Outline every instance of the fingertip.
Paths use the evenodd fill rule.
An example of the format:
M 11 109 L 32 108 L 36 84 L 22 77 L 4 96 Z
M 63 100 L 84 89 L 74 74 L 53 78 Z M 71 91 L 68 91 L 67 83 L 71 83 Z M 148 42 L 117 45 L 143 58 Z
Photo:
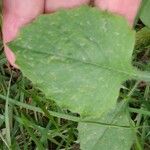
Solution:
M 8 61 L 13 67 L 18 68 L 19 68 L 15 63 L 16 59 L 15 55 L 11 50 L 5 43 L 4 45 L 4 50 L 6 57 Z
M 96 6 L 102 10 L 106 10 L 110 12 L 116 13 L 126 18 L 126 19 L 131 26 L 133 26 L 134 21 L 136 16 L 141 3 L 141 0 L 95 0 L 95 6 Z
M 46 0 L 45 5 L 45 12 L 47 13 L 56 11 L 63 8 L 71 8 L 79 6 L 85 4 L 87 4 L 91 1 L 89 0 L 69 0 L 69 3 L 68 0 Z

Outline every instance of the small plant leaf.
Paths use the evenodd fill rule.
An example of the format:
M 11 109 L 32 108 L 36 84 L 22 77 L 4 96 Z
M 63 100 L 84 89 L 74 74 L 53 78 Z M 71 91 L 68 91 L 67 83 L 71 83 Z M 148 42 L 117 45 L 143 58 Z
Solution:
M 79 8 L 68 10 L 64 10 L 51 14 L 41 16 L 31 24 L 23 28 L 18 38 L 9 44 L 9 46 L 14 52 L 17 58 L 16 62 L 26 77 L 27 77 L 41 90 L 45 93 L 46 97 L 53 99 L 59 105 L 74 112 L 78 112 L 82 117 L 89 116 L 97 117 L 115 106 L 116 102 L 122 82 L 133 77 L 136 73 L 131 64 L 131 59 L 135 41 L 135 32 L 131 30 L 126 21 L 121 17 L 106 12 L 102 12 L 96 8 L 92 8 L 87 6 L 83 6 Z
M 144 24 L 148 27 L 150 27 L 150 12 L 149 14 L 150 6 L 150 0 L 144 0 L 143 3 L 143 4 L 140 14 L 140 18 Z
M 145 47 L 150 45 L 150 28 L 146 27 L 143 28 L 136 33 L 136 43 L 135 48 L 137 49 Z
M 133 128 L 130 128 L 130 125 L 129 120 L 123 108 L 123 102 L 122 104 L 118 104 L 116 108 L 112 110 L 107 113 L 102 115 L 101 118 L 94 119 L 91 121 L 100 122 L 100 124 L 96 123 L 79 123 L 78 128 L 79 132 L 79 136 L 80 146 L 82 150 L 130 150 L 135 138 L 135 133 L 136 133 Z M 105 124 L 108 124 L 106 125 L 108 126 L 104 125 Z M 102 123 L 103 123 L 103 125 L 101 124 Z

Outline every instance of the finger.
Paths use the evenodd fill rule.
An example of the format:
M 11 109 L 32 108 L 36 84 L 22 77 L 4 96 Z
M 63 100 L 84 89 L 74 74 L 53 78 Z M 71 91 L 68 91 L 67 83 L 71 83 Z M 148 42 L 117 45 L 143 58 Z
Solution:
M 133 25 L 135 17 L 136 17 L 137 13 L 138 10 L 141 2 L 141 0 L 95 0 L 95 5 L 103 10 L 108 10 L 108 11 L 116 13 L 121 15 L 125 17 L 128 21 L 130 25 Z
M 45 5 L 45 12 L 52 12 L 62 8 L 70 8 L 78 6 L 83 4 L 87 4 L 91 1 L 89 0 L 46 0 Z
M 5 43 L 9 42 L 15 38 L 20 28 L 21 27 L 25 24 L 29 22 L 33 19 L 38 15 L 42 13 L 44 9 L 44 0 L 24 0 L 26 1 L 18 0 L 3 0 L 3 24 L 2 29 L 3 35 L 4 47 L 5 53 L 9 62 L 13 65 L 14 65 L 15 59 L 15 57 L 11 50 L 7 47 Z

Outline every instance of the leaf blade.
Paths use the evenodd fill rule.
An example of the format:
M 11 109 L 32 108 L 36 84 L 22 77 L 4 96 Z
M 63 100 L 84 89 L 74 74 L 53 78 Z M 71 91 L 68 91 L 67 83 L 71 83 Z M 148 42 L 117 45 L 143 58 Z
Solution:
M 79 123 L 78 127 L 79 135 L 79 139 L 81 147 L 82 150 L 100 150 L 98 149 L 105 150 L 110 150 L 108 149 L 115 150 L 121 150 L 119 149 L 125 150 L 129 150 L 131 147 L 134 141 L 135 137 L 135 132 L 133 128 L 131 127 L 127 116 L 124 109 L 125 106 L 124 103 L 120 103 L 113 109 L 99 118 L 96 119 L 96 118 L 93 120 L 106 123 L 111 125 L 109 126 L 99 126 L 98 124 L 90 123 Z M 115 124 L 115 126 L 112 126 L 112 124 Z
M 143 3 L 143 4 L 140 14 L 140 18 L 144 24 L 148 27 L 150 27 L 150 15 L 149 11 L 150 7 L 150 1 L 148 0 L 144 0 Z
M 13 50 L 17 56 L 17 63 L 20 67 L 22 71 L 28 78 L 32 80 L 35 85 L 45 93 L 48 98 L 52 98 L 59 105 L 74 112 L 78 112 L 83 116 L 99 116 L 110 109 L 115 106 L 121 83 L 129 78 L 135 72 L 131 64 L 131 59 L 135 38 L 135 33 L 131 30 L 126 21 L 122 18 L 99 10 L 95 8 L 85 7 L 74 9 L 67 11 L 61 11 L 51 15 L 45 15 L 38 18 L 37 20 L 27 27 L 23 28 L 19 37 L 15 41 L 10 43 L 9 45 Z M 93 105 L 91 105 L 91 101 L 93 101 Z

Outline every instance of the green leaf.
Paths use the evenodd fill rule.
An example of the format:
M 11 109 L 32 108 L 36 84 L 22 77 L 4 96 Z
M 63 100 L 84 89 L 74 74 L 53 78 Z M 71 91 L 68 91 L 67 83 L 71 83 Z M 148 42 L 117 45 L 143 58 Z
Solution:
M 136 72 L 131 65 L 131 61 L 135 40 L 135 32 L 131 30 L 126 21 L 121 17 L 106 12 L 102 12 L 96 8 L 92 8 L 87 6 L 83 6 L 79 8 L 68 10 L 64 10 L 51 14 L 41 16 L 31 24 L 23 28 L 18 38 L 14 42 L 9 43 L 9 47 L 14 51 L 17 57 L 17 61 L 16 62 L 26 77 L 28 77 L 40 90 L 44 92 L 47 98 L 51 98 L 59 105 L 74 112 L 80 113 L 82 117 L 89 116 L 97 117 L 115 106 L 116 102 L 122 82 L 136 75 Z
M 0 114 L 0 128 L 1 126 L 4 122 L 4 118 L 5 119 L 3 115 Z
M 135 48 L 137 49 L 141 48 L 142 49 L 144 49 L 142 48 L 150 45 L 150 28 L 146 27 L 143 28 L 136 33 L 136 43 Z
M 146 27 L 143 28 L 136 33 L 136 48 L 141 48 L 147 46 L 149 46 L 150 44 L 150 28 Z
M 150 12 L 149 14 L 150 6 L 150 0 L 144 0 L 143 3 L 143 4 L 140 14 L 140 18 L 145 25 L 149 27 L 150 27 Z
M 130 128 L 130 125 L 129 120 L 124 110 L 124 105 L 122 104 L 118 104 L 116 108 L 112 110 L 108 113 L 104 114 L 101 118 L 93 119 L 92 121 L 100 122 L 100 124 L 92 123 L 79 123 L 78 127 L 79 133 L 80 146 L 82 150 L 130 150 L 135 138 L 135 132 L 133 128 Z M 106 125 L 108 126 L 104 125 L 102 127 L 101 122 L 103 122 L 103 124 L 108 124 Z

